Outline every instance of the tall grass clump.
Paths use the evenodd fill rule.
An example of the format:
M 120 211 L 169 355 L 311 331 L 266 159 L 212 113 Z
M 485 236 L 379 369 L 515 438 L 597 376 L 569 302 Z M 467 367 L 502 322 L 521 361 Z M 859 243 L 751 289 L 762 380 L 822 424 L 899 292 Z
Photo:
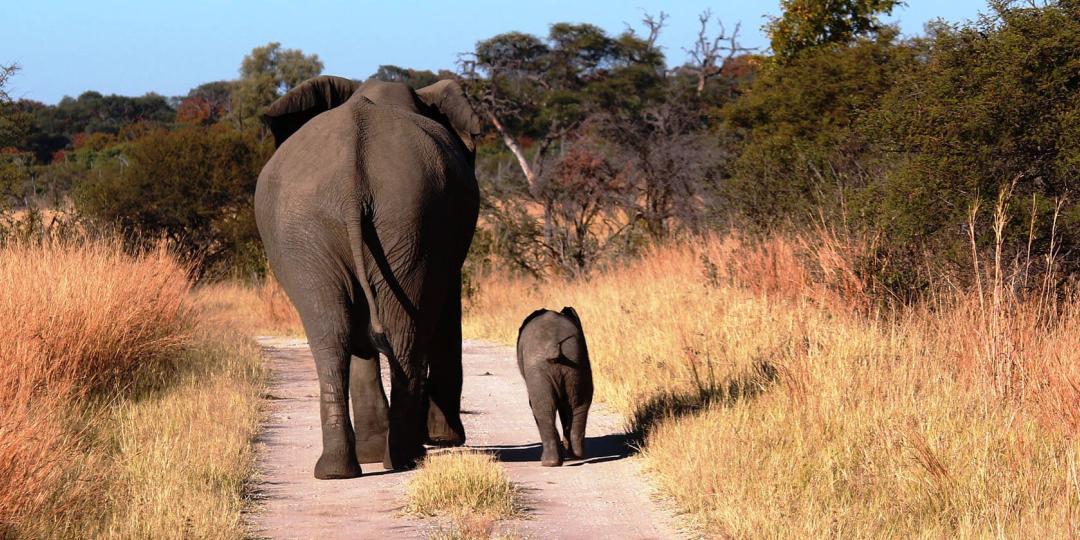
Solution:
M 83 239 L 7 243 L 0 250 L 0 537 L 112 537 L 116 538 L 242 536 L 240 498 L 249 468 L 249 440 L 255 429 L 262 369 L 257 349 L 234 333 L 202 323 L 191 290 L 187 267 L 164 247 L 132 252 L 116 239 Z
M 196 291 L 196 297 L 201 308 L 204 319 L 234 326 L 250 333 L 300 336 L 304 334 L 302 323 L 296 310 L 280 285 L 272 275 L 268 275 L 261 283 L 251 284 L 235 281 L 223 281 L 200 286 Z
M 432 455 L 424 460 L 407 486 L 407 497 L 406 512 L 421 516 L 474 514 L 497 519 L 512 517 L 520 513 L 520 503 L 517 490 L 507 478 L 505 470 L 491 454 L 476 452 L 447 452 Z
M 134 369 L 170 359 L 190 340 L 193 321 L 185 268 L 162 249 L 131 257 L 117 243 L 93 241 L 85 243 L 52 242 L 11 244 L 0 247 L 0 417 L 3 435 L 0 445 L 0 521 L 8 526 L 21 521 L 28 513 L 46 508 L 62 513 L 77 506 L 74 501 L 81 496 L 93 468 L 79 447 L 90 427 L 81 426 L 77 409 L 69 405 L 86 401 L 105 388 L 127 383 Z
M 512 343 L 520 320 L 538 306 L 573 305 L 580 314 L 589 340 L 598 397 L 627 418 L 627 426 L 644 436 L 643 454 L 651 479 L 706 533 L 718 537 L 970 537 L 1065 536 L 1080 532 L 1080 423 L 1080 297 L 1022 283 L 1024 264 L 1013 265 L 993 247 L 975 250 L 981 280 L 971 288 L 941 286 L 932 297 L 909 305 L 883 304 L 874 297 L 875 284 L 857 269 L 872 243 L 822 231 L 813 234 L 777 236 L 751 241 L 734 232 L 656 248 L 643 258 L 589 280 L 540 282 L 493 276 L 481 281 L 466 315 L 465 335 Z

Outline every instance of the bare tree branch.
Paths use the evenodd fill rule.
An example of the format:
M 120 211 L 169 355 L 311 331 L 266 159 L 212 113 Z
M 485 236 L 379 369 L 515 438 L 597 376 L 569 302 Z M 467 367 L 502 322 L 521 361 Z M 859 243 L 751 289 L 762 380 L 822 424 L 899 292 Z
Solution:
M 661 31 L 666 24 L 669 15 L 661 10 L 657 17 L 645 12 L 643 16 L 642 23 L 645 25 L 649 32 L 646 41 L 650 47 L 654 47 Z
M 708 31 L 708 24 L 712 18 L 711 10 L 707 9 L 699 15 L 700 30 L 692 49 L 684 49 L 690 56 L 691 61 L 687 69 L 696 74 L 698 80 L 696 89 L 698 96 L 704 92 L 707 81 L 720 75 L 724 64 L 742 53 L 753 52 L 754 48 L 741 47 L 738 42 L 738 37 L 741 27 L 741 23 L 737 23 L 732 33 L 728 36 L 724 23 L 718 19 L 719 33 L 710 38 Z
M 20 68 L 17 63 L 6 66 L 0 66 L 0 102 L 6 102 L 11 100 L 10 95 L 6 92 L 5 87 L 10 79 Z

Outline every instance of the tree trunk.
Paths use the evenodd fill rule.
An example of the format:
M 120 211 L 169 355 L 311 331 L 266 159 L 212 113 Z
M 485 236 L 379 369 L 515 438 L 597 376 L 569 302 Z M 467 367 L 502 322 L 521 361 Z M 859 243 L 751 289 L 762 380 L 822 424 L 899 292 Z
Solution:
M 502 137 L 505 145 L 515 156 L 530 187 L 534 185 L 537 175 L 529 163 L 524 153 L 524 151 L 514 138 L 508 133 L 502 124 L 494 114 L 489 114 L 490 120 Z

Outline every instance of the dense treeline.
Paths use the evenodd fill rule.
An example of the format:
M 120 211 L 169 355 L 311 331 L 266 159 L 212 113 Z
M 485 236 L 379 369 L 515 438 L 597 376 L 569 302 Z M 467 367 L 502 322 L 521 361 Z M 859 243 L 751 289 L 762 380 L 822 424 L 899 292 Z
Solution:
M 1080 1 L 1060 0 L 1041 5 L 993 0 L 978 20 L 958 25 L 931 22 L 923 36 L 904 37 L 880 20 L 898 4 L 894 1 L 844 2 L 784 0 L 781 15 L 766 24 L 771 50 L 754 52 L 739 46 L 738 31 L 708 12 L 701 15 L 699 36 L 687 36 L 686 61 L 665 56 L 655 42 L 667 23 L 666 14 L 646 15 L 639 30 L 612 35 L 590 24 L 553 24 L 545 37 L 513 32 L 483 40 L 450 71 L 431 72 L 384 65 L 371 77 L 420 87 L 447 76 L 461 79 L 487 127 L 476 161 L 486 200 L 471 262 L 472 270 L 492 265 L 538 275 L 587 275 L 601 265 L 636 253 L 644 246 L 690 233 L 735 226 L 746 232 L 823 226 L 846 238 L 863 238 L 863 276 L 891 294 L 918 292 L 936 274 L 963 281 L 973 249 L 994 248 L 993 207 L 1001 200 L 1011 218 L 1000 227 L 1001 252 L 1027 270 L 1046 270 L 1054 261 L 1069 274 L 1078 270 L 1080 203 L 1074 194 L 1080 171 Z M 145 235 L 167 235 L 212 267 L 259 271 L 261 258 L 249 206 L 256 174 L 272 150 L 257 120 L 261 108 L 298 83 L 323 71 L 318 57 L 272 43 L 243 58 L 239 80 L 207 83 L 178 98 L 103 96 L 92 91 L 52 106 L 5 99 L 0 117 L 0 191 L 8 207 L 72 207 L 83 218 L 106 221 Z

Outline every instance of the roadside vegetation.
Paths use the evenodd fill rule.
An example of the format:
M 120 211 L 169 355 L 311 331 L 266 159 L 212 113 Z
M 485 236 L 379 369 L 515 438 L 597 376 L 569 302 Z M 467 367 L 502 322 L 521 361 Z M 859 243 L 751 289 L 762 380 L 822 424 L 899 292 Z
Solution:
M 704 532 L 717 537 L 973 537 L 1054 536 L 1078 530 L 1080 501 L 1080 298 L 1017 295 L 1016 269 L 989 266 L 983 289 L 954 289 L 943 285 L 931 302 L 885 309 L 872 304 L 850 264 L 862 246 L 838 244 L 832 236 L 775 237 L 753 242 L 733 233 L 654 249 L 640 261 L 595 276 L 591 281 L 536 281 L 493 277 L 481 282 L 466 319 L 465 336 L 513 343 L 518 322 L 536 307 L 572 305 L 580 312 L 589 342 L 598 397 L 626 417 L 628 429 L 644 436 L 643 452 L 651 478 Z
M 163 247 L 132 253 L 115 240 L 12 242 L 0 249 L 0 411 L 0 536 L 39 538 L 105 537 L 136 538 L 243 537 L 244 488 L 252 466 L 251 440 L 257 428 L 264 373 L 259 351 L 246 337 L 229 328 L 205 323 L 200 316 L 188 277 L 190 269 Z

